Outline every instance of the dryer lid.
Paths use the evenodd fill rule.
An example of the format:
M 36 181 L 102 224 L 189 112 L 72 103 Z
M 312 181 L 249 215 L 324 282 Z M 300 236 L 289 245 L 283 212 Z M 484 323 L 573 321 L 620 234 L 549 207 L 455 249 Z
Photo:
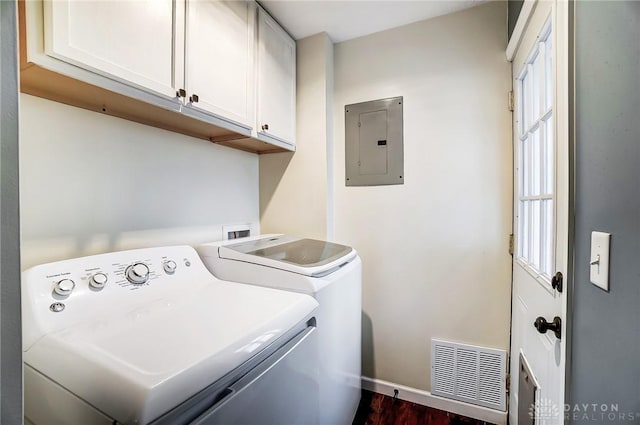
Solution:
M 238 260 L 267 266 L 314 277 L 320 277 L 331 273 L 355 257 L 356 253 L 354 249 L 344 245 L 318 240 L 285 236 L 274 236 L 260 239 L 251 240 L 235 244 L 220 246 L 218 255 L 222 258 Z

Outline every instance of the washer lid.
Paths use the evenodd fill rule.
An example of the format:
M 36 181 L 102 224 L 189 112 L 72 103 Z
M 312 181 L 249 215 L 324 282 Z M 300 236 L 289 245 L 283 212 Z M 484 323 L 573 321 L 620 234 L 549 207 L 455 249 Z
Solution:
M 313 277 L 320 277 L 331 273 L 356 256 L 355 250 L 348 246 L 312 239 L 304 239 L 288 236 L 273 236 L 219 247 L 219 254 L 220 258 L 232 259 L 276 268 Z
M 108 317 L 101 317 L 43 336 L 24 353 L 25 363 L 121 423 L 147 423 L 181 403 L 251 358 L 310 315 L 319 304 L 307 295 L 221 281 L 212 277 L 183 294 L 178 288 L 173 296 L 160 296 L 132 310 L 118 312 Z

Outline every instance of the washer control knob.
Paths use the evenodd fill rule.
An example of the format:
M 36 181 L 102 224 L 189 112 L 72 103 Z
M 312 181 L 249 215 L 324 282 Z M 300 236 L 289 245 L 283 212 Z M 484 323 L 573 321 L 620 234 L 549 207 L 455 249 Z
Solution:
M 108 279 L 107 275 L 103 273 L 96 273 L 91 277 L 90 282 L 90 286 L 96 289 L 100 289 L 104 287 L 107 283 Z
M 71 294 L 71 293 L 75 287 L 75 284 L 73 280 L 69 279 L 64 279 L 57 282 L 54 287 L 54 292 L 59 295 L 63 296 L 67 296 Z
M 135 263 L 127 268 L 125 272 L 126 277 L 128 281 L 134 284 L 143 284 L 148 281 L 150 271 L 147 265 L 143 263 Z
M 177 264 L 172 260 L 168 260 L 163 263 L 163 267 L 164 271 L 168 274 L 174 274 L 176 270 L 177 266 Z

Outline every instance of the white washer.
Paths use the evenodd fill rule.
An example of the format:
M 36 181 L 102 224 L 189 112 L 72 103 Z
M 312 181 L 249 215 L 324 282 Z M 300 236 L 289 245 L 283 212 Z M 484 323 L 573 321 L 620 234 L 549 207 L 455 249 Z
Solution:
M 306 295 L 221 281 L 208 272 L 192 247 L 179 246 L 118 252 L 46 264 L 27 270 L 23 275 L 23 337 L 26 421 L 37 425 L 44 424 L 249 424 L 318 423 L 318 410 L 315 314 L 318 302 Z
M 314 296 L 320 304 L 316 317 L 319 340 L 320 385 L 320 425 L 346 425 L 352 423 L 361 396 L 361 261 L 354 248 L 327 242 L 281 235 L 263 235 L 263 236 L 206 244 L 196 248 L 208 269 L 217 277 L 227 280 L 266 287 L 282 289 Z

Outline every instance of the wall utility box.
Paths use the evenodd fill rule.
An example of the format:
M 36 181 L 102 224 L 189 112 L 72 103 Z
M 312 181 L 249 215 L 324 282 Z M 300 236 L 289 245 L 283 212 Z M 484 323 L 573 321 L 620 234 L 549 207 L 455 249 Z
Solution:
M 363 186 L 403 184 L 404 180 L 403 169 L 403 97 L 396 97 L 348 105 L 345 106 L 345 150 L 346 186 Z

